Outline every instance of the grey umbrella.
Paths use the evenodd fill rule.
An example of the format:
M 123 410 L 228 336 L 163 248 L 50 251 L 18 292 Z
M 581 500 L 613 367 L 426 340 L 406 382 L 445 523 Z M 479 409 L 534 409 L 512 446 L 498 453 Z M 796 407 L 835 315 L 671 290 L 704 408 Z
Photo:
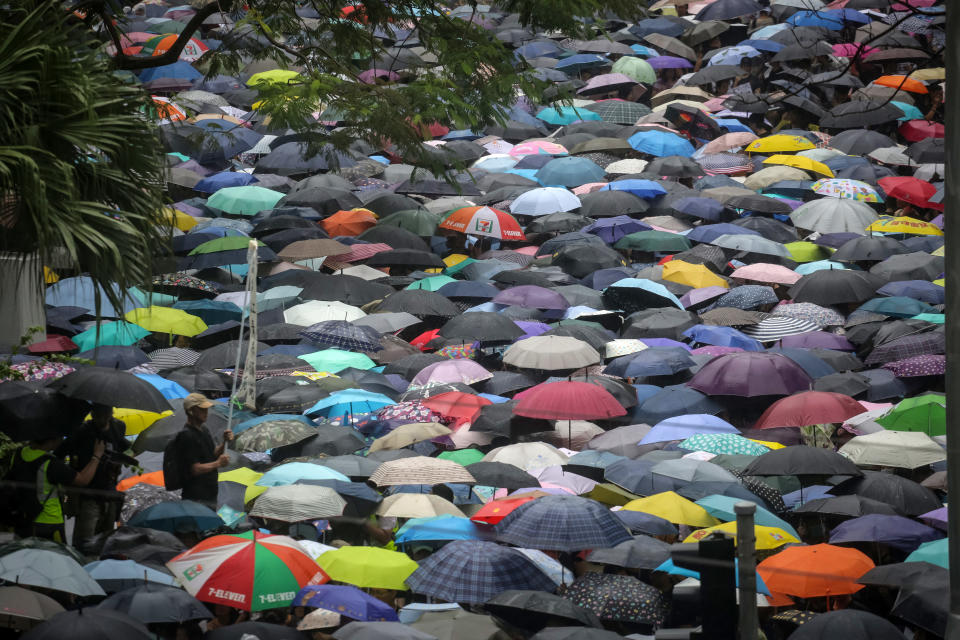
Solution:
M 40 549 L 21 549 L 0 557 L 0 579 L 14 584 L 37 587 L 76 595 L 81 597 L 106 595 L 98 583 L 70 556 L 52 551 Z

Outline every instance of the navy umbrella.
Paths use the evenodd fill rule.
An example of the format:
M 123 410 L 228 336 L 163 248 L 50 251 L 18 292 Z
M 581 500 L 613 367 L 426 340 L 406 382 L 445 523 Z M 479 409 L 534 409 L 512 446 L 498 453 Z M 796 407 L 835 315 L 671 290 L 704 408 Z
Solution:
M 614 511 L 614 515 L 624 523 L 633 534 L 643 534 L 651 536 L 666 536 L 677 535 L 677 527 L 668 521 L 655 515 L 634 511 L 624 510 Z
M 654 424 L 670 417 L 692 413 L 707 414 L 715 415 L 723 410 L 722 406 L 704 394 L 684 385 L 675 385 L 666 387 L 643 402 L 633 414 L 633 418 L 642 420 L 646 423 Z
M 692 360 L 687 350 L 679 347 L 655 347 L 617 358 L 610 362 L 604 370 L 604 374 L 627 378 L 631 378 L 666 375 L 670 375 L 693 367 L 697 364 Z
M 889 545 L 906 552 L 913 551 L 922 543 L 940 539 L 944 537 L 941 531 L 898 515 L 868 514 L 843 522 L 831 531 L 829 540 L 830 544 L 837 544 L 857 542 L 872 542 Z
M 150 362 L 150 358 L 140 349 L 134 346 L 99 346 L 93 349 L 77 354 L 77 358 L 93 360 L 96 365 L 109 368 L 125 370 L 130 369 L 145 363 Z

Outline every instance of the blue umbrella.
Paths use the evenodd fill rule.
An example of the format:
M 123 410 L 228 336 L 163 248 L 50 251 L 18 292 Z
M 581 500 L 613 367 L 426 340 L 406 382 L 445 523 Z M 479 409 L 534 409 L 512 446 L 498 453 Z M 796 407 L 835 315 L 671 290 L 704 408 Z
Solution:
M 590 233 L 596 235 L 602 239 L 608 244 L 613 244 L 626 235 L 640 231 L 651 230 L 653 227 L 628 216 L 623 215 L 607 218 L 603 218 L 582 228 L 581 232 Z M 621 276 L 616 279 L 622 279 L 622 274 Z
M 254 175 L 243 172 L 235 172 L 225 171 L 208 176 L 200 181 L 193 187 L 195 191 L 203 193 L 213 193 L 220 189 L 227 187 L 244 186 L 254 183 L 258 181 Z
M 641 39 L 648 35 L 659 33 L 671 37 L 678 37 L 685 31 L 685 27 L 677 22 L 663 17 L 642 20 L 635 25 L 627 29 L 630 33 Z
M 666 194 L 667 192 L 663 187 L 654 181 L 642 179 L 629 179 L 625 180 L 620 180 L 609 183 L 600 188 L 599 191 L 626 191 L 638 197 L 646 199 L 652 199 Z
M 613 63 L 609 59 L 601 55 L 595 54 L 584 53 L 574 55 L 561 59 L 553 68 L 562 71 L 568 74 L 575 74 L 585 69 L 609 65 Z
M 775 41 L 759 39 L 749 39 L 740 42 L 737 46 L 749 46 L 759 51 L 775 53 L 781 50 L 786 46 Z
M 907 280 L 905 281 L 897 281 L 891 282 L 878 289 L 877 293 L 884 296 L 899 297 L 905 297 L 928 303 L 932 305 L 945 304 L 945 288 L 928 281 L 922 280 Z
M 140 72 L 138 76 L 141 83 L 147 83 L 155 80 L 171 78 L 190 80 L 203 79 L 203 74 L 194 68 L 188 63 L 183 61 L 179 61 L 171 64 L 146 69 Z
M 842 263 L 834 262 L 827 260 L 820 260 L 799 265 L 793 270 L 800 275 L 807 275 L 816 271 L 822 270 L 839 269 L 849 269 L 850 267 Z
M 634 494 L 646 496 L 676 490 L 687 482 L 666 476 L 652 473 L 653 463 L 646 460 L 640 460 L 624 459 L 607 467 L 604 472 L 604 479 Z
M 809 351 L 804 349 L 775 347 L 767 350 L 782 354 L 793 361 L 803 369 L 811 378 L 816 379 L 835 373 L 837 371 L 823 360 L 817 357 Z
M 381 348 L 380 341 L 380 334 L 370 327 L 358 326 L 343 320 L 327 320 L 315 324 L 299 332 L 306 340 L 315 345 L 353 351 L 375 352 Z
M 677 200 L 670 204 L 671 208 L 680 213 L 706 220 L 714 221 L 719 220 L 721 215 L 724 210 L 724 206 L 714 199 L 703 197 L 685 197 Z
M 654 515 L 636 511 L 624 510 L 614 511 L 614 515 L 624 523 L 630 530 L 634 534 L 643 534 L 653 536 L 666 536 L 677 535 L 678 531 L 677 527 L 667 520 Z
M 126 370 L 151 361 L 141 349 L 133 346 L 101 346 L 76 354 L 77 358 L 93 360 L 97 366 Z
M 399 621 L 398 615 L 392 607 L 352 585 L 342 585 L 325 584 L 321 585 L 309 585 L 301 589 L 296 595 L 291 605 L 323 609 L 335 612 L 354 620 L 363 621 Z
M 787 24 L 796 26 L 817 27 L 821 27 L 833 31 L 841 31 L 844 27 L 844 22 L 841 16 L 832 15 L 834 12 L 828 11 L 801 10 L 796 12 L 786 20 Z
M 739 429 L 712 414 L 695 414 L 677 415 L 659 422 L 641 439 L 640 444 L 651 444 L 676 440 L 683 440 L 697 434 L 710 433 L 728 433 L 739 434 Z
M 602 117 L 598 114 L 585 109 L 578 109 L 574 107 L 548 107 L 539 111 L 536 115 L 537 118 L 552 125 L 567 125 L 579 121 L 585 121 L 592 120 L 601 121 Z
M 696 364 L 687 351 L 681 348 L 650 348 L 624 356 L 616 358 L 610 362 L 604 370 L 605 374 L 626 378 L 632 378 L 665 375 L 671 375 L 695 366 Z
M 179 384 L 173 381 L 154 374 L 147 374 L 137 373 L 135 375 L 153 386 L 167 399 L 185 398 L 190 392 Z
M 756 340 L 731 327 L 698 324 L 684 331 L 682 335 L 696 342 L 709 345 L 733 347 L 737 347 L 749 351 L 763 351 L 764 347 Z
M 483 539 L 483 535 L 475 524 L 470 519 L 445 514 L 435 517 L 413 518 L 407 521 L 397 532 L 394 537 L 395 542 L 402 547 L 417 542 L 440 542 L 456 540 L 476 540 Z
M 651 424 L 674 416 L 678 416 L 688 412 L 716 414 L 723 410 L 722 406 L 704 394 L 684 385 L 673 385 L 664 388 L 643 402 L 634 412 L 634 419 Z M 685 439 L 685 436 L 677 439 Z
M 739 65 L 744 58 L 752 58 L 762 55 L 760 51 L 752 46 L 741 44 L 740 45 L 732 46 L 721 49 L 709 59 L 708 66 L 719 65 Z
M 709 512 L 712 516 L 725 521 L 731 521 L 737 519 L 734 507 L 741 499 L 728 496 L 714 494 L 705 497 L 695 502 Z M 758 504 L 756 508 L 754 519 L 757 525 L 781 528 L 798 539 L 801 537 L 791 525 Z
M 458 540 L 450 543 L 420 563 L 420 567 L 405 580 L 412 591 L 450 602 L 482 604 L 504 591 L 515 589 L 553 591 L 557 585 L 525 555 L 518 550 L 500 545 L 493 542 L 466 540 Z
M 396 404 L 394 400 L 384 395 L 360 389 L 349 389 L 335 392 L 326 398 L 321 399 L 303 414 L 313 418 L 322 416 L 330 420 L 344 419 L 354 414 L 369 413 L 389 405 Z
M 514 53 L 517 58 L 558 57 L 564 50 L 553 42 L 545 41 L 538 41 L 522 45 L 516 49 Z
M 848 520 L 835 527 L 831 532 L 829 541 L 831 545 L 854 542 L 871 542 L 885 544 L 906 552 L 912 552 L 922 543 L 938 540 L 945 536 L 941 531 L 901 516 L 876 514 L 870 514 Z
M 621 522 L 614 517 L 609 510 L 596 501 L 574 496 L 546 496 L 520 506 L 495 525 L 497 540 L 511 544 L 544 550 L 567 551 L 577 551 L 590 548 L 609 548 L 631 539 L 630 535 Z
M 759 232 L 736 225 L 728 223 L 717 223 L 699 226 L 695 228 L 686 234 L 687 238 L 692 241 L 704 243 L 710 243 L 724 235 L 750 235 L 763 237 Z
M 587 158 L 571 156 L 566 157 L 555 158 L 541 168 L 536 175 L 538 181 L 545 186 L 555 186 L 574 187 L 591 182 L 601 181 L 605 175 L 605 170 Z
M 657 130 L 639 131 L 628 139 L 628 143 L 636 150 L 654 156 L 660 156 L 679 155 L 688 157 L 694 154 L 695 149 L 689 141 L 677 135 Z
M 124 300 L 122 310 L 117 310 L 107 300 L 102 289 L 96 287 L 89 276 L 80 276 L 62 279 L 47 288 L 45 292 L 45 303 L 50 306 L 60 306 L 81 307 L 95 314 L 98 301 L 100 317 L 121 317 L 127 312 L 135 308 L 147 306 L 145 300 L 141 296 L 128 292 L 128 298 Z M 115 283 L 112 287 L 114 293 L 120 298 L 120 289 Z
M 220 527 L 223 523 L 220 517 L 208 507 L 199 503 L 188 500 L 160 502 L 138 512 L 126 523 L 130 526 L 155 529 L 172 533 L 202 532 L 207 531 Z
M 920 120 L 925 119 L 923 112 L 915 106 L 901 101 L 891 101 L 891 103 L 902 111 L 905 114 L 897 120 L 900 121 L 915 120 L 918 119 Z
M 933 307 L 917 299 L 903 296 L 892 296 L 871 299 L 859 307 L 856 311 L 867 311 L 888 316 L 905 318 L 925 313 L 938 313 Z
M 182 310 L 201 318 L 208 326 L 233 320 L 240 321 L 243 315 L 243 310 L 232 302 L 221 300 L 191 300 L 189 301 L 179 301 L 173 304 L 173 308 Z

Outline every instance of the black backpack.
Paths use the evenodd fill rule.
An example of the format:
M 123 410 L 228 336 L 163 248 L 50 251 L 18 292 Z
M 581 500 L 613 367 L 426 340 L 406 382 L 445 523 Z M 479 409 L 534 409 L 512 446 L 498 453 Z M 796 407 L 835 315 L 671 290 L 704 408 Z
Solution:
M 182 489 L 187 479 L 183 462 L 183 452 L 180 446 L 182 430 L 165 446 L 163 460 L 163 472 L 165 488 L 169 491 L 173 491 Z
M 38 517 L 43 510 L 43 502 L 38 497 L 38 485 L 39 475 L 44 464 L 55 458 L 51 453 L 45 453 L 34 460 L 29 462 L 22 460 L 22 446 L 13 454 L 11 464 L 0 483 L 4 490 L 0 492 L 0 508 L 3 514 L 3 520 L 15 525 L 21 525 L 31 523 Z M 47 498 L 57 490 L 54 486 Z

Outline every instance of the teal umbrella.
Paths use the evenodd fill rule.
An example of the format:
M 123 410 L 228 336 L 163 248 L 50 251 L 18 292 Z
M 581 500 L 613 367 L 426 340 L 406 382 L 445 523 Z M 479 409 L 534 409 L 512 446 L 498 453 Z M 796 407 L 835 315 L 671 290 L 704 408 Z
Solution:
M 366 370 L 377 366 L 372 360 L 364 354 L 336 349 L 327 349 L 298 356 L 301 359 L 305 361 L 317 371 L 335 373 L 350 367 Z
M 705 509 L 709 514 L 721 520 L 730 521 L 737 519 L 734 507 L 738 502 L 743 502 L 743 499 L 721 495 L 713 494 L 696 501 L 698 505 Z M 756 525 L 767 526 L 779 528 L 789 533 L 799 539 L 799 535 L 791 525 L 758 504 L 755 511 L 754 520 Z
M 445 275 L 440 275 L 438 276 L 428 277 L 416 281 L 407 286 L 406 289 L 419 289 L 431 291 L 437 291 L 446 284 L 457 281 L 455 279 Z
M 284 197 L 283 193 L 261 187 L 248 185 L 220 189 L 207 200 L 206 205 L 211 208 L 235 215 L 253 216 L 260 211 L 272 209 L 276 206 L 277 202 Z
M 578 109 L 569 105 L 568 107 L 546 107 L 536 114 L 537 118 L 552 125 L 567 125 L 579 121 L 602 120 L 601 116 L 586 109 Z
M 927 562 L 944 568 L 949 570 L 949 538 L 942 539 L 922 544 L 906 558 L 906 562 Z
M 96 325 L 89 329 L 72 337 L 73 342 L 79 347 L 81 352 L 91 350 L 98 346 L 130 346 L 149 335 L 149 331 L 137 325 L 124 321 L 113 322 L 100 324 L 98 337 Z
M 891 101 L 892 105 L 903 111 L 904 115 L 903 117 L 898 118 L 898 121 L 919 120 L 925 119 L 924 114 L 915 106 L 904 102 L 896 101 Z
M 769 452 L 768 448 L 738 434 L 724 433 L 707 434 L 707 433 L 693 435 L 680 443 L 679 447 L 692 451 L 702 451 L 714 454 L 744 455 L 759 456 Z

